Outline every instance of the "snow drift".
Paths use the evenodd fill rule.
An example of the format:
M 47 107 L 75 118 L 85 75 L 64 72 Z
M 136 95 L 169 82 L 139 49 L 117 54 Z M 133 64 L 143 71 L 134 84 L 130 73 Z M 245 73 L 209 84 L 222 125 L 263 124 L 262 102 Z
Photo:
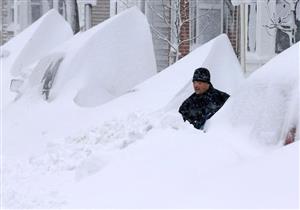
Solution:
M 3 74 L 2 85 L 2 90 L 4 106 L 13 100 L 16 94 L 9 91 L 10 87 L 11 79 L 18 79 L 25 80 L 32 73 L 32 69 L 31 65 L 47 54 L 47 53 L 73 36 L 72 29 L 62 16 L 58 14 L 56 10 L 50 10 L 39 19 L 26 29 L 1 47 L 1 70 Z
M 287 76 L 289 83 L 279 81 L 279 77 L 286 76 L 278 71 L 292 58 L 287 71 L 294 71 L 299 64 L 294 58 L 298 55 L 294 47 L 279 59 L 265 66 L 274 70 L 275 76 L 268 70 L 258 71 L 255 77 L 245 82 L 236 58 L 226 36 L 222 35 L 202 46 L 165 70 L 155 75 L 138 85 L 128 85 L 126 93 L 108 102 L 111 96 L 122 94 L 114 82 L 121 80 L 132 82 L 133 78 L 127 65 L 135 68 L 139 61 L 155 66 L 150 44 L 147 52 L 137 50 L 144 55 L 136 55 L 125 39 L 121 43 L 110 38 L 117 38 L 116 32 L 123 33 L 124 25 L 118 25 L 129 20 L 136 22 L 135 28 L 144 35 L 143 39 L 150 41 L 149 28 L 145 29 L 145 19 L 136 9 L 132 9 L 82 34 L 77 35 L 41 59 L 28 79 L 26 84 L 27 88 L 20 99 L 5 108 L 3 114 L 3 149 L 4 163 L 3 204 L 5 208 L 179 208 L 247 208 L 251 207 L 270 208 L 281 208 L 298 207 L 298 164 L 299 144 L 295 143 L 283 149 L 277 146 L 278 151 L 273 153 L 274 147 L 264 144 L 252 145 L 262 139 L 253 134 L 249 141 L 249 133 L 245 133 L 242 126 L 251 127 L 262 114 L 255 105 L 244 104 L 251 101 L 250 96 L 264 106 L 263 112 L 268 116 L 272 113 L 273 120 L 282 119 L 273 109 L 267 110 L 267 104 L 271 107 L 274 100 L 285 107 L 294 99 L 295 91 L 289 92 L 286 88 L 294 89 L 298 79 L 292 79 L 297 73 Z M 181 102 L 193 91 L 191 80 L 194 70 L 201 66 L 207 67 L 211 70 L 214 87 L 232 94 L 225 106 L 211 119 L 207 133 L 200 132 L 188 123 L 184 123 L 177 110 Z M 48 101 L 41 100 L 41 85 L 39 81 L 44 78 L 52 85 Z M 139 76 L 135 82 L 147 78 L 153 74 L 151 68 L 134 70 Z M 257 126 L 254 133 L 265 133 L 264 127 Z M 295 122 L 295 119 L 286 114 L 285 122 Z M 279 97 L 271 90 L 273 85 L 280 91 Z M 105 88 L 95 83 L 104 81 Z M 148 51 L 148 61 L 142 60 Z M 252 94 L 250 84 L 257 89 Z M 273 137 L 277 135 L 270 135 L 270 141 L 274 145 Z M 264 95 L 268 91 L 276 97 Z M 256 93 L 264 93 L 258 99 Z M 140 20 L 132 20 L 133 16 Z M 100 50 L 106 49 L 108 54 Z
M 96 124 L 112 115 L 110 110 L 103 114 L 97 109 L 85 109 L 86 106 L 98 106 L 129 90 L 130 88 L 156 73 L 156 66 L 153 51 L 151 35 L 148 24 L 143 14 L 134 7 L 83 33 L 78 34 L 55 49 L 42 58 L 33 66 L 33 70 L 25 78 L 18 99 L 4 108 L 3 120 L 5 125 L 4 137 L 13 144 L 17 144 L 20 135 L 25 137 L 27 142 L 23 147 L 10 147 L 5 150 L 5 154 L 27 154 L 36 150 L 31 145 L 42 145 L 46 143 L 37 139 L 49 139 L 75 132 L 80 128 L 86 128 Z M 42 93 L 48 94 L 49 101 L 43 100 Z M 59 123 L 52 123 L 57 121 L 59 116 L 65 116 Z M 68 126 L 75 122 L 77 126 Z M 26 127 L 17 127 L 19 123 Z
M 241 67 L 229 40 L 226 34 L 222 34 L 216 38 L 211 41 L 212 43 L 211 49 L 208 51 L 207 55 L 203 56 L 204 60 L 200 60 L 196 61 L 195 59 L 193 68 L 185 69 L 184 70 L 187 76 L 189 75 L 190 77 L 185 83 L 183 88 L 175 94 L 174 98 L 169 102 L 169 106 L 165 109 L 178 108 L 185 99 L 193 93 L 192 80 L 192 76 L 195 69 L 199 67 L 205 67 L 209 69 L 211 74 L 211 82 L 214 87 L 227 93 L 231 95 L 232 94 L 239 89 L 240 85 L 244 82 L 244 78 Z M 192 58 L 188 56 L 182 59 L 183 65 L 187 67 L 187 63 Z M 202 49 L 200 48 L 190 53 L 193 57 L 193 53 L 198 54 L 197 50 Z M 201 55 L 196 55 L 199 57 Z
M 75 101 L 77 105 L 90 107 L 98 106 L 114 98 L 123 94 L 137 84 L 148 78 L 156 73 L 156 66 L 151 35 L 147 21 L 143 14 L 136 8 L 132 8 L 100 24 L 85 32 L 79 34 L 51 53 L 41 60 L 35 69 L 32 78 L 40 77 L 44 74 L 49 74 L 53 83 L 49 89 L 49 99 L 52 100 L 62 94 L 65 100 Z M 59 59 L 63 59 L 58 68 L 56 69 L 44 67 L 54 65 Z M 31 83 L 31 87 L 39 85 L 39 80 L 31 79 L 36 82 Z
M 256 139 L 255 142 L 263 142 L 264 144 L 283 145 L 290 130 L 296 129 L 296 139 L 299 139 L 299 81 L 300 65 L 299 61 L 300 53 L 299 49 L 300 43 L 297 43 L 274 58 L 251 75 L 240 88 L 238 92 L 231 97 L 223 108 L 224 113 L 220 112 L 218 118 L 226 121 L 220 126 L 231 124 L 234 128 L 239 127 L 243 127 L 244 131 L 247 132 L 250 139 Z
M 232 93 L 231 97 L 224 107 L 210 121 L 208 132 L 204 134 L 192 128 L 186 127 L 170 114 L 177 110 L 169 109 L 169 117 L 165 115 L 166 108 L 153 117 L 160 122 L 156 124 L 150 120 L 150 130 L 142 134 L 143 141 L 137 142 L 123 151 L 109 164 L 101 165 L 94 174 L 89 168 L 88 178 L 81 180 L 75 185 L 69 186 L 65 189 L 68 195 L 66 207 L 71 208 L 215 208 L 295 208 L 299 207 L 298 199 L 299 195 L 299 141 L 282 148 L 281 134 L 286 127 L 292 127 L 298 124 L 299 120 L 298 92 L 299 68 L 299 43 L 272 60 L 252 75 Z M 181 80 L 188 80 L 178 67 L 183 63 L 179 62 L 170 68 L 174 68 L 172 72 L 164 71 L 140 85 L 134 98 L 144 95 L 154 95 L 155 90 L 149 88 L 162 83 L 165 93 L 158 93 L 157 97 L 174 95 L 186 83 Z M 208 58 L 212 51 L 213 42 L 226 42 L 224 38 L 219 37 L 201 48 L 194 54 L 199 56 L 204 48 L 207 53 L 202 62 Z M 173 91 L 166 89 L 164 83 L 170 79 L 176 81 L 177 89 Z M 129 101 L 134 100 L 130 94 L 117 99 L 109 104 L 125 102 L 124 97 Z M 186 60 L 197 62 L 192 53 Z M 95 164 L 95 160 L 90 159 L 87 168 Z M 84 200 L 80 199 L 84 194 L 89 194 Z M 236 74 L 230 74 L 229 78 L 234 78 Z M 161 101 L 160 107 L 167 103 Z M 283 71 L 285 65 L 289 70 Z M 287 67 L 286 61 L 290 62 Z M 277 125 L 286 125 L 281 127 Z
M 239 87 L 244 80 L 241 68 L 235 55 L 228 38 L 225 34 L 223 34 L 196 49 L 180 60 L 167 68 L 158 74 L 150 78 L 141 84 L 136 86 L 127 94 L 119 98 L 118 98 L 109 105 L 120 103 L 125 108 L 132 111 L 139 110 L 157 111 L 158 110 L 169 111 L 175 109 L 177 110 L 180 104 L 193 92 L 192 77 L 195 69 L 201 67 L 201 66 L 209 68 L 211 72 L 211 79 L 214 86 L 231 94 L 238 90 Z M 130 99 L 128 98 L 135 98 L 135 106 L 133 107 L 129 104 L 122 102 Z M 222 52 L 226 53 L 226 56 L 221 56 Z M 160 100 L 153 100 L 154 97 Z M 160 87 L 158 89 L 153 87 Z
M 4 68 L 11 72 L 12 76 L 19 76 L 23 69 L 24 68 L 32 64 L 53 49 L 67 40 L 72 37 L 73 33 L 71 28 L 65 20 L 56 10 L 52 9 L 45 14 L 35 22 L 15 37 L 13 38 L 1 47 L 2 52 L 7 52 L 8 54 L 6 58 L 4 55 L 3 64 Z

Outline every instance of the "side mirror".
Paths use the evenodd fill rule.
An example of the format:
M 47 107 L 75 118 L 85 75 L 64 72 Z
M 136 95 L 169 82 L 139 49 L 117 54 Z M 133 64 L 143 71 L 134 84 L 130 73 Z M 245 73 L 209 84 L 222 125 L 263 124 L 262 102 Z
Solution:
M 23 80 L 17 79 L 12 79 L 11 82 L 10 87 L 10 91 L 18 93 L 20 92 L 20 89 L 24 82 Z

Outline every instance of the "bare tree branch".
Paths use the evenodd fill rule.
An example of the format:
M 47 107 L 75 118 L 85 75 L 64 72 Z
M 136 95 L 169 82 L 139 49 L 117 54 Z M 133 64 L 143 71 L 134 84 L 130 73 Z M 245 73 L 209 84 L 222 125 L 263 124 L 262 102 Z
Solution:
M 290 46 L 294 44 L 296 41 L 296 33 L 297 29 L 296 20 L 296 14 L 295 9 L 299 1 L 300 0 L 293 0 L 289 1 L 285 0 L 283 1 L 290 6 L 290 11 L 284 16 L 276 16 L 275 12 L 273 12 L 273 16 L 270 15 L 269 1 L 266 7 L 271 23 L 268 25 L 264 25 L 265 28 L 267 28 L 267 31 L 269 35 L 268 29 L 275 29 L 280 30 L 288 35 L 290 42 Z
M 161 18 L 169 27 L 170 23 L 165 16 L 162 15 L 154 9 L 152 5 L 148 3 L 148 5 L 152 12 L 156 13 L 154 14 L 156 15 L 160 18 Z
M 178 44 L 180 45 L 186 42 L 190 42 L 191 40 L 196 39 L 200 37 L 201 37 L 202 34 L 201 33 L 196 36 L 192 37 L 191 37 L 188 39 L 183 40 Z M 204 29 L 201 30 L 204 31 L 208 28 L 208 27 L 210 24 L 211 23 L 207 23 Z
M 129 8 L 130 7 L 127 0 L 126 2 L 123 0 L 116 0 L 122 3 L 126 8 Z
M 170 47 L 172 47 L 174 51 L 177 51 L 176 47 L 172 45 L 174 44 L 167 38 L 169 37 L 166 37 L 154 27 L 152 26 L 150 26 L 153 31 L 158 38 L 168 43 Z

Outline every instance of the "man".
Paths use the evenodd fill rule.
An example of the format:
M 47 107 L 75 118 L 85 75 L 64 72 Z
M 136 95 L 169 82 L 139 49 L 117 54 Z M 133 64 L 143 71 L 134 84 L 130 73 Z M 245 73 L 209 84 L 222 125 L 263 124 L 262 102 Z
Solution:
M 218 90 L 214 88 L 210 81 L 210 73 L 208 69 L 204 68 L 199 68 L 195 70 L 193 77 L 193 85 L 195 92 L 187 99 L 183 103 L 180 107 L 179 111 L 182 115 L 184 121 L 188 120 L 187 121 L 192 124 L 195 128 L 203 130 L 206 120 L 213 116 L 223 105 L 228 98 L 230 98 L 228 94 Z

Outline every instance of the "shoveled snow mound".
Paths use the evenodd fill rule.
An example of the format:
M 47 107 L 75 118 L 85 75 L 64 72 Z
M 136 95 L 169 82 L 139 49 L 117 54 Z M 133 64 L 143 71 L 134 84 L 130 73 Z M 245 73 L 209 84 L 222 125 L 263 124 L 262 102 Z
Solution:
M 152 76 L 156 73 L 156 66 L 151 35 L 149 26 L 145 17 L 136 7 L 134 7 L 102 23 L 83 33 L 79 34 L 51 53 L 41 60 L 34 70 L 29 88 L 40 89 L 40 81 L 48 66 L 55 62 L 59 59 L 63 59 L 58 69 L 54 69 L 57 73 L 50 72 L 51 75 L 55 75 L 53 79 L 54 82 L 51 88 L 49 97 L 51 102 L 61 95 L 62 100 L 71 102 L 74 101 L 77 105 L 91 107 L 98 106 L 116 97 L 121 95 L 139 83 Z
M 300 53 L 299 49 L 300 43 L 297 43 L 274 58 L 258 70 L 252 74 L 240 88 L 238 92 L 231 97 L 223 108 L 216 116 L 219 125 L 222 120 L 226 121 L 219 126 L 230 125 L 242 128 L 246 132 L 250 139 L 256 139 L 256 141 L 274 145 L 278 144 L 282 145 L 287 137 L 289 131 L 296 127 L 296 139 L 299 139 L 299 114 L 299 88 L 300 60 L 299 62 Z M 216 125 L 211 126 L 216 128 Z
M 14 93 L 9 92 L 9 87 L 11 79 L 14 78 L 23 79 L 31 73 L 30 65 L 31 65 L 50 51 L 67 40 L 73 36 L 72 30 L 69 24 L 65 21 L 63 17 L 57 13 L 57 11 L 53 9 L 48 12 L 26 29 L 1 47 L 1 70 L 3 75 L 2 84 L 1 84 L 4 97 L 4 105 L 12 101 L 15 95 Z

